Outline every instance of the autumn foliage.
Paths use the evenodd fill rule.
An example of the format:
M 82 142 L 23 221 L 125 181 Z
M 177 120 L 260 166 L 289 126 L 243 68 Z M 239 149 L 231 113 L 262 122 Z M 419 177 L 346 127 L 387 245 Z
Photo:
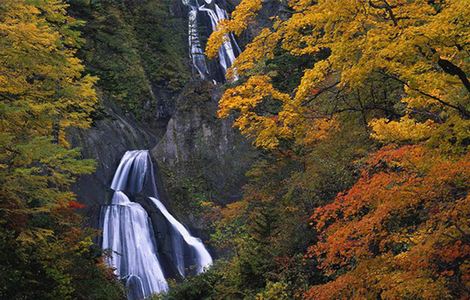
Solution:
M 467 155 L 456 161 L 445 160 L 420 146 L 385 147 L 369 159 L 367 166 L 357 183 L 347 192 L 339 194 L 333 202 L 315 210 L 310 220 L 318 235 L 318 242 L 310 247 L 307 256 L 317 258 L 319 268 L 334 280 L 328 283 L 312 287 L 306 295 L 308 299 L 362 299 L 366 298 L 397 299 L 413 298 L 436 299 L 464 299 L 469 296 L 470 280 L 470 227 L 468 221 L 470 217 L 470 199 L 467 194 L 470 180 L 470 162 Z
M 75 209 L 83 208 L 69 188 L 78 175 L 94 172 L 94 161 L 81 159 L 80 149 L 71 149 L 66 134 L 71 127 L 88 128 L 91 122 L 91 114 L 97 101 L 94 84 L 98 79 L 84 73 L 85 67 L 76 56 L 77 49 L 83 42 L 77 29 L 82 23 L 67 14 L 67 4 L 63 1 L 38 0 L 33 1 L 1 0 L 0 5 L 0 216 L 0 299 L 119 299 L 122 295 L 122 290 L 103 264 L 99 261 L 100 251 L 96 249 L 92 239 L 97 233 L 84 227 L 84 221 Z
M 253 140 L 254 145 L 269 151 L 278 167 L 288 159 L 300 164 L 284 172 L 285 191 L 273 187 L 274 193 L 264 197 L 278 209 L 296 209 L 316 206 L 308 221 L 314 238 L 304 252 L 304 263 L 313 267 L 319 272 L 306 288 L 294 280 L 287 285 L 287 290 L 292 287 L 291 295 L 308 299 L 468 299 L 470 295 L 470 200 L 469 196 L 470 164 L 468 149 L 470 138 L 470 90 L 469 71 L 470 7 L 466 1 L 350 0 L 292 0 L 280 5 L 284 14 L 272 16 L 272 23 L 259 30 L 232 66 L 229 75 L 237 75 L 238 81 L 226 90 L 220 103 L 219 117 L 235 117 L 234 125 Z M 232 19 L 222 24 L 209 40 L 206 51 L 212 57 L 228 32 L 240 34 L 263 13 L 263 4 L 256 0 L 243 0 L 232 15 Z M 330 163 L 327 149 L 336 144 L 349 156 L 349 162 Z M 289 238 L 296 233 L 286 226 L 288 216 L 282 215 L 286 235 L 269 236 L 269 244 L 292 243 Z M 370 137 L 363 147 L 353 143 L 343 148 L 342 144 L 360 130 Z M 277 180 L 278 174 L 262 182 L 251 182 L 249 191 L 256 193 Z M 311 196 L 311 202 L 289 202 L 291 194 L 300 199 Z M 331 181 L 322 183 L 317 171 Z M 288 280 L 274 271 L 282 284 Z M 247 193 L 244 200 L 249 200 L 253 193 Z M 322 203 L 317 199 L 323 194 Z

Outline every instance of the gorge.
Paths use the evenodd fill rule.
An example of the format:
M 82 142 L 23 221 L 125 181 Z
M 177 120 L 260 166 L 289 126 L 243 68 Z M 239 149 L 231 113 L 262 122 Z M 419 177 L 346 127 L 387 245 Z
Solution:
M 45 300 L 312 300 L 361 299 L 406 300 L 470 299 L 470 6 L 463 0 L 85 0 L 0 0 L 0 299 Z
M 190 274 L 200 274 L 212 265 L 212 258 L 199 238 L 193 237 L 185 226 L 176 220 L 161 201 L 157 187 L 152 158 L 147 150 L 132 150 L 124 153 L 111 181 L 110 188 L 113 192 L 109 204 L 101 205 L 98 227 L 102 229 L 101 247 L 107 253 L 106 263 L 115 270 L 115 274 L 125 283 L 128 299 L 133 300 L 145 299 L 155 294 L 168 292 L 167 278 L 180 279 Z M 207 35 L 217 27 L 218 22 L 228 17 L 227 12 L 214 1 L 208 0 L 201 4 L 196 0 L 182 3 L 188 8 L 188 47 L 193 69 L 201 79 L 215 82 L 225 82 L 225 71 L 233 62 L 240 49 L 232 34 L 220 49 L 218 60 L 209 62 L 203 53 L 200 39 L 204 36 L 200 32 Z M 149 207 L 153 212 L 153 216 L 148 211 Z M 165 156 L 158 159 L 165 160 Z

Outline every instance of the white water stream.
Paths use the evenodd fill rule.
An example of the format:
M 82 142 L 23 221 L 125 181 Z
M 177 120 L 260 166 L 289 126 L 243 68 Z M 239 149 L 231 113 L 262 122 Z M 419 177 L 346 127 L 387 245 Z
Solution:
M 110 253 L 106 260 L 108 264 L 115 269 L 115 274 L 121 279 L 125 281 L 128 292 L 128 300 L 135 300 L 145 299 L 153 294 L 167 292 L 168 286 L 160 260 L 157 242 L 152 226 L 152 222 L 143 206 L 130 200 L 128 195 L 134 195 L 142 192 L 146 184 L 151 185 L 150 203 L 154 205 L 153 209 L 164 219 L 172 229 L 171 234 L 172 256 L 177 259 L 166 263 L 174 264 L 181 276 L 186 276 L 188 269 L 195 268 L 197 273 L 201 273 L 212 264 L 212 258 L 200 239 L 193 237 L 185 227 L 172 216 L 158 197 L 154 179 L 152 162 L 147 150 L 127 151 L 121 160 L 112 181 L 111 188 L 115 191 L 110 205 L 104 206 L 102 212 L 102 219 L 103 235 L 102 248 Z M 191 249 L 191 255 L 189 259 L 185 259 L 184 249 Z

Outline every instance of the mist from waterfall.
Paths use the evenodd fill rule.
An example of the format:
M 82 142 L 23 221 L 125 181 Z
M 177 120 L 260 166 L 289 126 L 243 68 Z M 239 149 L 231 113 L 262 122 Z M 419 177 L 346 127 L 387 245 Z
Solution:
M 202 243 L 200 239 L 193 237 L 185 227 L 172 216 L 158 197 L 152 161 L 147 150 L 128 151 L 124 154 L 112 180 L 111 188 L 115 191 L 110 205 L 103 206 L 101 218 L 101 224 L 103 231 L 102 248 L 109 253 L 106 259 L 107 264 L 113 268 L 116 275 L 125 282 L 129 300 L 137 300 L 144 299 L 154 294 L 168 292 L 168 285 L 164 274 L 170 274 L 172 270 L 165 270 L 165 266 L 173 266 L 183 278 L 193 267 L 197 273 L 201 273 L 212 264 L 212 258 Z M 151 209 L 158 213 L 162 223 L 157 224 L 166 224 L 163 229 L 171 240 L 171 259 L 162 264 L 154 227 L 147 211 L 141 204 L 131 201 L 136 195 L 142 196 L 150 200 Z
M 216 2 L 216 0 L 182 0 L 184 5 L 185 5 L 189 8 L 188 17 L 188 25 L 189 47 L 190 57 L 194 68 L 202 79 L 211 79 L 216 81 L 216 74 L 213 74 L 208 66 L 208 62 L 201 44 L 201 39 L 199 27 L 200 20 L 202 15 L 206 14 L 210 20 L 210 33 L 216 30 L 218 24 L 224 19 L 228 19 L 228 15 L 225 9 L 221 8 Z M 218 64 L 221 69 L 222 74 L 224 78 L 228 68 L 232 65 L 237 55 L 241 51 L 235 39 L 234 35 L 230 32 L 226 37 L 218 52 Z M 236 80 L 236 75 L 234 79 Z

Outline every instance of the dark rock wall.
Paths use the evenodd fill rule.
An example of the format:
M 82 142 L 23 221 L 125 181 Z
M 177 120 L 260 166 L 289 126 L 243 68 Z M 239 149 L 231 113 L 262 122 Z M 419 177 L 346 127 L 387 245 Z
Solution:
M 96 170 L 93 174 L 81 176 L 73 187 L 73 191 L 77 194 L 78 200 L 86 205 L 86 214 L 89 218 L 90 225 L 96 227 L 99 216 L 100 206 L 111 201 L 112 192 L 109 188 L 115 171 L 123 154 L 128 150 L 147 149 L 156 144 L 157 138 L 150 132 L 141 127 L 130 114 L 124 114 L 113 102 L 102 100 L 103 102 L 101 114 L 98 120 L 96 120 L 91 128 L 84 130 L 72 130 L 69 134 L 69 139 L 73 147 L 81 147 L 83 158 L 93 158 L 96 162 Z
M 252 148 L 250 142 L 243 138 L 236 129 L 232 128 L 232 119 L 217 119 L 216 114 L 221 93 L 220 87 L 206 81 L 194 81 L 187 85 L 177 99 L 177 110 L 168 123 L 166 133 L 156 146 L 151 153 L 162 169 L 163 182 L 169 193 L 175 207 L 181 218 L 190 223 L 196 228 L 201 226 L 197 221 L 194 209 L 197 205 L 194 198 L 199 197 L 206 201 L 211 201 L 224 204 L 240 198 L 242 194 L 241 188 L 245 179 L 245 173 L 248 169 L 256 154 Z
M 112 195 L 109 186 L 116 168 L 125 151 L 135 149 L 152 149 L 152 155 L 159 165 L 162 183 L 169 196 L 164 198 L 178 218 L 197 231 L 205 231 L 199 212 L 199 201 L 209 201 L 225 204 L 241 197 L 246 172 L 256 154 L 249 142 L 231 127 L 232 119 L 221 120 L 215 116 L 223 87 L 204 81 L 190 81 L 191 70 L 187 50 L 187 10 L 180 0 L 128 0 L 118 1 L 108 0 L 92 1 L 70 0 L 72 15 L 87 21 L 82 30 L 85 42 L 80 54 L 86 65 L 88 72 L 99 77 L 100 107 L 95 115 L 92 128 L 85 130 L 73 130 L 69 136 L 73 146 L 82 147 L 83 157 L 96 159 L 97 167 L 95 174 L 80 177 L 74 189 L 80 201 L 87 205 L 86 213 L 90 218 L 90 224 L 96 227 L 99 214 L 99 206 L 108 202 Z M 278 1 L 268 0 L 260 18 L 240 39 L 242 45 L 247 43 L 280 7 Z M 238 4 L 238 0 L 226 0 L 225 5 L 229 10 Z M 166 194 L 162 187 L 160 193 Z

